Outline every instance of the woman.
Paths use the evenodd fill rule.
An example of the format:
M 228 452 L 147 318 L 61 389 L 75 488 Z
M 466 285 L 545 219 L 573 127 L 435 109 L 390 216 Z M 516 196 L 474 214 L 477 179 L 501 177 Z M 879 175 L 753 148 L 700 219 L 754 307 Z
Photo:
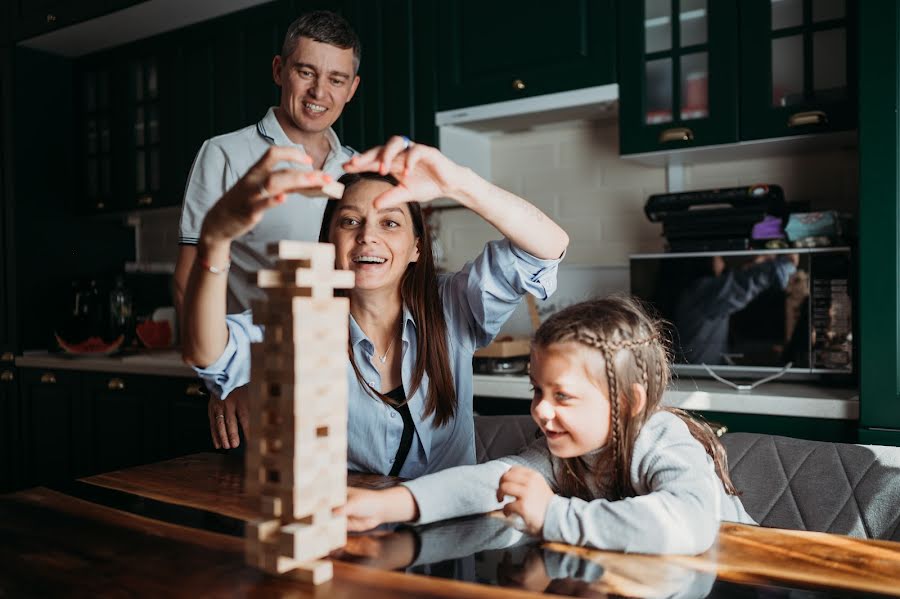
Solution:
M 349 291 L 350 309 L 348 467 L 355 470 L 411 477 L 475 461 L 472 409 L 472 353 L 490 342 L 527 292 L 544 299 L 555 290 L 557 266 L 568 243 L 568 235 L 532 204 L 493 185 L 443 156 L 438 150 L 396 136 L 386 143 L 346 162 L 344 197 L 329 204 L 322 223 L 322 239 L 336 245 L 336 267 L 356 272 L 356 286 Z M 250 230 L 267 208 L 285 200 L 285 194 L 323 185 L 329 179 L 322 173 L 277 168 L 286 161 L 306 163 L 303 153 L 289 148 L 273 148 L 211 209 L 204 222 L 195 265 L 186 290 L 184 356 L 224 401 L 211 404 L 211 417 L 220 442 L 224 441 L 225 421 L 243 408 L 229 404 L 229 392 L 249 381 L 249 343 L 262 339 L 261 328 L 254 326 L 249 313 L 225 317 L 226 278 L 219 275 L 226 266 L 230 241 Z M 441 197 L 453 198 L 495 226 L 506 238 L 488 244 L 481 254 L 457 273 L 436 277 L 429 236 L 418 205 Z

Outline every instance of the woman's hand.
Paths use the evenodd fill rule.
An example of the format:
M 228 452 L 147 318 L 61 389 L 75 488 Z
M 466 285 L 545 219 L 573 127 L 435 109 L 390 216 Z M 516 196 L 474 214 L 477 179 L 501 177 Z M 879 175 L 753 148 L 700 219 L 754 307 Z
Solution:
M 287 194 L 319 188 L 333 180 L 330 176 L 320 171 L 311 171 L 285 167 L 284 163 L 311 165 L 311 158 L 297 148 L 271 146 L 266 152 L 231 189 L 227 191 L 209 211 L 204 220 L 200 237 L 202 242 L 210 245 L 228 242 L 247 233 L 261 220 L 265 210 L 284 202 Z
M 348 487 L 348 500 L 345 505 L 335 510 L 335 514 L 347 516 L 347 530 L 354 532 L 370 530 L 384 523 L 391 522 L 402 522 L 414 520 L 418 517 L 418 508 L 412 495 L 406 487 L 398 486 L 387 489 L 373 490 Z
M 515 514 L 521 517 L 525 524 L 526 533 L 537 536 L 541 534 L 547 509 L 554 494 L 542 475 L 535 471 L 521 466 L 513 466 L 501 477 L 497 491 L 497 501 L 503 501 L 506 496 L 512 496 L 516 500 L 504 506 L 503 511 L 505 515 L 510 516 Z
M 374 204 L 377 209 L 393 207 L 412 201 L 423 203 L 442 197 L 456 197 L 459 188 L 464 182 L 469 170 L 456 164 L 435 148 L 425 145 L 413 143 L 407 147 L 407 139 L 394 135 L 385 145 L 375 147 L 352 158 L 343 166 L 348 173 L 369 172 L 378 172 L 383 175 L 392 174 L 400 184 L 375 199 Z
M 234 390 L 223 400 L 211 396 L 208 402 L 208 414 L 212 439 L 216 449 L 229 449 L 238 447 L 240 443 L 238 425 L 244 432 L 245 439 L 250 439 L 248 402 L 249 386 L 244 386 Z

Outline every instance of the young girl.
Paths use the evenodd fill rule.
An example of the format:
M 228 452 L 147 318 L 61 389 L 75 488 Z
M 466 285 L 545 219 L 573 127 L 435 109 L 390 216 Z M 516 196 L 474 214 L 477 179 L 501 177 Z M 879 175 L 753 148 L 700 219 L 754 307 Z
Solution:
M 659 405 L 669 379 L 668 357 L 657 326 L 633 300 L 613 297 L 576 304 L 549 318 L 536 332 L 531 357 L 531 379 L 535 390 L 530 412 L 544 435 L 521 454 L 477 465 L 454 468 L 380 491 L 351 489 L 345 510 L 350 530 L 363 530 L 391 520 L 421 523 L 502 509 L 506 515 L 521 518 L 527 531 L 548 540 L 603 549 L 645 553 L 697 554 L 714 544 L 721 520 L 754 523 L 744 509 L 729 478 L 725 452 L 712 431 L 683 412 Z

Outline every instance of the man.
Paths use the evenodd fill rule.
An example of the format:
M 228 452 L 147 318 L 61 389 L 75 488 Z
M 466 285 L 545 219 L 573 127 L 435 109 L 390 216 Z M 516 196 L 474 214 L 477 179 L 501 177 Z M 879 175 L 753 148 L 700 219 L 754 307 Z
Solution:
M 180 314 L 187 281 L 195 262 L 209 272 L 228 276 L 228 313 L 239 312 L 249 309 L 251 299 L 261 296 L 249 281 L 248 273 L 272 266 L 265 252 L 266 243 L 284 239 L 316 242 L 326 199 L 291 196 L 285 203 L 266 212 L 261 222 L 248 234 L 233 243 L 230 263 L 211 264 L 196 253 L 200 230 L 206 213 L 272 145 L 298 147 L 311 158 L 311 165 L 298 165 L 299 168 L 320 169 L 336 179 L 343 174 L 342 166 L 355 152 L 341 145 L 332 127 L 359 84 L 360 43 L 357 35 L 341 16 L 327 11 L 317 11 L 303 15 L 291 24 L 286 33 L 281 53 L 272 59 L 273 80 L 281 89 L 280 105 L 271 108 L 257 124 L 205 141 L 195 159 L 186 188 L 180 221 L 179 252 L 174 275 L 174 302 Z M 237 393 L 224 402 L 210 401 L 211 430 L 217 449 L 226 432 L 229 443 L 221 443 L 226 448 L 239 445 L 236 412 L 246 433 L 242 397 Z

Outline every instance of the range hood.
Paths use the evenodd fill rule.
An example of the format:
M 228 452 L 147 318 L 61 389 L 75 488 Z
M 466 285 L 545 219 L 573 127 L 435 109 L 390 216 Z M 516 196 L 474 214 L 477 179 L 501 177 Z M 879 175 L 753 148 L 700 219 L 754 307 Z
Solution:
M 469 167 L 487 180 L 492 181 L 492 160 L 491 139 L 508 132 L 526 130 L 534 127 L 567 121 L 612 119 L 618 117 L 618 84 L 605 85 L 439 112 L 435 116 L 435 122 L 439 129 L 439 146 L 443 153 L 461 165 Z
M 574 120 L 593 120 L 611 118 L 616 118 L 618 113 L 618 83 L 604 85 L 469 107 L 437 112 L 435 122 L 438 127 L 452 126 L 486 133 L 525 129 L 539 125 Z

